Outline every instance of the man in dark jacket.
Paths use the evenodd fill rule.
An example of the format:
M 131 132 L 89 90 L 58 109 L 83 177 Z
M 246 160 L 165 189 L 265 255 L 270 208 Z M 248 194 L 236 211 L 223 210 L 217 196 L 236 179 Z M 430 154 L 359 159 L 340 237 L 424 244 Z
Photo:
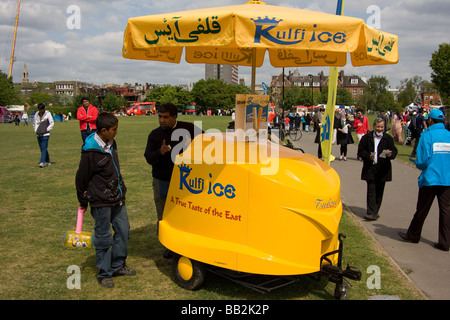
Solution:
M 165 204 L 176 155 L 176 151 L 180 152 L 184 151 L 197 134 L 201 134 L 202 130 L 191 123 L 179 121 L 177 121 L 177 107 L 171 103 L 163 103 L 158 108 L 158 114 L 160 126 L 152 131 L 149 135 L 147 145 L 144 154 L 146 160 L 152 167 L 153 187 L 154 199 L 157 212 L 158 221 L 162 219 Z M 172 254 L 167 250 L 164 256 L 168 259 Z M 178 145 L 182 142 L 182 146 Z
M 419 141 L 422 132 L 427 129 L 427 124 L 425 119 L 423 115 L 423 110 L 424 109 L 420 108 L 417 115 L 411 119 L 411 124 L 410 122 L 409 130 L 411 130 L 411 140 L 413 139 L 415 140 L 412 152 L 410 156 L 412 158 L 416 157 L 416 151 Z
M 389 135 L 384 133 L 385 120 L 381 118 L 376 118 L 374 127 L 375 129 L 362 137 L 358 147 L 358 154 L 363 161 L 363 166 L 361 175 L 361 179 L 367 181 L 367 212 L 364 217 L 369 220 L 376 220 L 380 217 L 378 213 L 381 206 L 385 184 L 386 181 L 392 181 L 392 172 L 391 159 L 395 158 L 397 154 L 397 149 L 395 146 L 393 138 Z

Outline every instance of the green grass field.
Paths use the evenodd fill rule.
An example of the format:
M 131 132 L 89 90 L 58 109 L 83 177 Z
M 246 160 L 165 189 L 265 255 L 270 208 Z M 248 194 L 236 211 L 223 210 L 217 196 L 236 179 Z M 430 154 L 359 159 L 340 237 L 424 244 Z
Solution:
M 81 151 L 81 138 L 77 121 L 57 122 L 51 133 L 49 148 L 52 166 L 44 168 L 37 167 L 40 156 L 37 140 L 31 125 L 17 127 L 12 124 L 0 124 L 1 143 L 0 168 L 1 191 L 0 196 L 0 256 L 2 260 L 2 270 L 0 274 L 0 297 L 5 300 L 76 300 L 113 299 L 126 300 L 155 299 L 168 300 L 191 299 L 197 300 L 270 299 L 333 300 L 334 285 L 324 279 L 320 281 L 304 275 L 294 284 L 277 291 L 261 294 L 209 273 L 203 287 L 197 291 L 187 291 L 177 286 L 173 280 L 171 261 L 162 257 L 164 249 L 159 243 L 156 234 L 156 213 L 153 201 L 151 169 L 143 157 L 148 133 L 158 126 L 157 117 L 138 116 L 120 118 L 117 140 L 122 173 L 128 189 L 127 205 L 131 228 L 129 247 L 128 265 L 137 271 L 137 276 L 115 278 L 115 289 L 105 289 L 96 282 L 95 250 L 66 248 L 61 241 L 65 231 L 75 229 L 77 204 L 74 182 Z M 351 282 L 355 286 L 349 289 L 349 300 L 365 300 L 374 295 L 397 295 L 402 299 L 423 299 L 422 295 L 393 264 L 353 217 L 345 213 L 341 221 L 340 231 L 346 235 L 343 263 L 359 267 L 364 275 L 360 282 Z M 231 117 L 208 117 L 180 116 L 180 120 L 201 120 L 203 129 L 214 128 L 224 131 Z M 81 268 L 81 289 L 68 289 L 67 282 L 70 275 L 67 270 L 72 264 Z M 381 269 L 381 289 L 369 289 L 366 283 L 372 274 L 367 272 L 367 267 L 375 265 Z M 85 215 L 83 231 L 92 231 L 93 220 L 88 211 Z

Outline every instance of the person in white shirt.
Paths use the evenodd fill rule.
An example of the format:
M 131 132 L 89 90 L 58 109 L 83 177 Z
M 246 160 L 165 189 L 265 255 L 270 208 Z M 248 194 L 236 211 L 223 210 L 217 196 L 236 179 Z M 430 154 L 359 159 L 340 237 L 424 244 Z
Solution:
M 24 125 L 28 126 L 28 116 L 26 111 L 24 111 L 22 115 L 22 121 L 25 123 L 22 125 L 26 126 Z
M 50 136 L 50 130 L 53 130 L 54 122 L 51 113 L 47 110 L 45 110 L 45 104 L 41 103 L 38 106 L 38 112 L 36 112 L 34 116 L 33 127 L 35 132 L 37 136 L 38 143 L 41 151 L 41 156 L 39 166 L 41 168 L 51 165 L 50 159 L 48 151 L 48 143 Z

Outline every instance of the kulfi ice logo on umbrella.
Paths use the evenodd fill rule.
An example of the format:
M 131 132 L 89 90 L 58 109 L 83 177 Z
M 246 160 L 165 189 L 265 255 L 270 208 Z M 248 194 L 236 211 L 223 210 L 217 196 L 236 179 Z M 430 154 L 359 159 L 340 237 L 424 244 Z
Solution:
M 284 20 L 282 19 L 277 20 L 275 17 L 270 20 L 267 15 L 264 19 L 260 17 L 256 19 L 250 18 L 254 23 L 256 28 L 255 31 L 254 43 L 261 43 L 261 38 L 264 38 L 269 41 L 281 45 L 294 45 L 302 42 L 303 41 L 314 42 L 318 41 L 324 43 L 332 42 L 338 44 L 345 43 L 347 35 L 343 32 L 334 32 L 326 31 L 316 32 L 318 25 L 313 23 L 311 30 L 308 26 L 296 28 L 292 28 L 277 30 L 273 30 Z
M 178 166 L 180 173 L 180 182 L 179 189 L 182 190 L 186 189 L 191 193 L 195 194 L 199 194 L 203 192 L 207 184 L 207 194 L 213 194 L 218 197 L 224 196 L 229 199 L 236 197 L 235 192 L 236 190 L 234 186 L 230 184 L 224 185 L 218 182 L 208 181 L 203 178 L 198 176 L 194 177 L 188 178 L 192 170 L 193 169 L 186 165 L 182 164 Z M 212 179 L 213 175 L 209 172 L 209 178 Z

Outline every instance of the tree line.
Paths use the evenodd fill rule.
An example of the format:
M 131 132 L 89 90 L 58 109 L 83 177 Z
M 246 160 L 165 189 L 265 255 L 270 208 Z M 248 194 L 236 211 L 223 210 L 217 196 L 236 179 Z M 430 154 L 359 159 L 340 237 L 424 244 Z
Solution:
M 183 110 L 185 106 L 195 103 L 198 111 L 215 110 L 232 110 L 235 106 L 235 100 L 236 94 L 250 94 L 250 87 L 244 86 L 227 84 L 223 80 L 215 79 L 211 79 L 205 80 L 201 79 L 194 84 L 192 90 L 190 91 L 183 90 L 180 86 L 175 86 L 167 85 L 153 89 L 147 96 L 145 100 L 148 101 L 154 101 L 158 107 L 158 105 L 165 102 L 172 102 L 181 110 Z
M 420 76 L 415 76 L 410 79 L 401 80 L 401 86 L 398 96 L 398 104 L 394 100 L 394 96 L 388 89 L 389 82 L 385 76 L 373 76 L 369 79 L 362 95 L 355 101 L 349 91 L 343 88 L 338 88 L 336 104 L 341 105 L 352 105 L 376 111 L 401 110 L 413 102 L 417 102 L 417 94 L 419 89 L 428 93 L 438 92 L 444 105 L 448 105 L 450 101 L 450 43 L 441 43 L 437 51 L 433 53 L 429 64 L 433 71 L 431 75 L 431 82 L 423 80 Z M 153 101 L 159 104 L 170 101 L 182 110 L 186 106 L 196 103 L 197 109 L 201 111 L 221 109 L 226 111 L 235 107 L 235 94 L 250 94 L 250 87 L 226 84 L 222 80 L 212 79 L 205 80 L 201 79 L 195 83 L 191 91 L 184 90 L 179 86 L 166 85 L 153 89 L 147 96 L 145 101 Z M 55 108 L 62 107 L 73 112 L 81 105 L 82 96 L 88 96 L 92 104 L 97 106 L 101 103 L 102 109 L 109 111 L 117 110 L 127 105 L 127 101 L 122 97 L 107 93 L 101 100 L 93 94 L 86 94 L 75 97 L 50 95 L 46 93 L 34 92 L 26 99 L 22 97 L 19 86 L 14 86 L 11 78 L 0 70 L 0 106 L 15 104 L 28 104 L 32 106 L 41 102 L 48 104 L 52 104 Z M 327 104 L 328 96 L 328 87 L 323 87 L 321 92 L 295 86 L 284 91 L 284 104 L 285 108 L 297 105 Z

